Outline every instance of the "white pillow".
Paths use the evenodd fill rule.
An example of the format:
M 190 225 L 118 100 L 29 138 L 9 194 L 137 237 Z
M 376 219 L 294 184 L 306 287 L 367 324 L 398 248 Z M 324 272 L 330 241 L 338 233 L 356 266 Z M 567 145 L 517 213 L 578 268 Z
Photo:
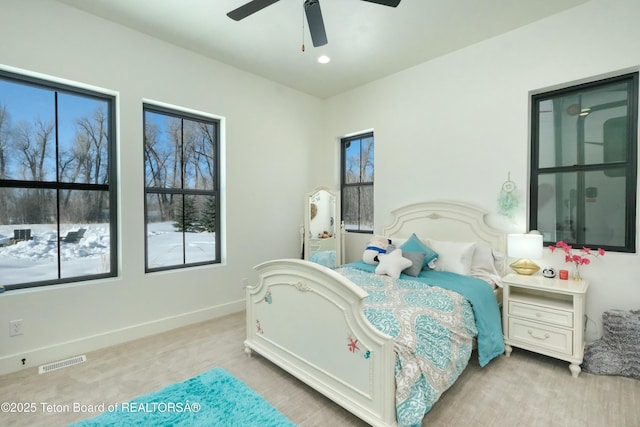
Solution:
M 435 262 L 435 270 L 440 271 L 446 271 L 464 275 L 470 275 L 473 256 L 476 244 L 473 242 L 464 242 L 466 243 L 443 241 L 429 240 L 429 246 L 439 255 Z
M 375 273 L 381 275 L 387 275 L 398 280 L 402 271 L 413 265 L 412 261 L 402 256 L 402 249 L 396 249 L 388 254 L 383 254 L 379 255 L 379 263 L 375 270 Z
M 472 261 L 471 270 L 471 275 L 486 281 L 490 284 L 495 286 L 502 287 L 501 278 L 506 256 L 490 247 L 485 245 L 476 245 Z

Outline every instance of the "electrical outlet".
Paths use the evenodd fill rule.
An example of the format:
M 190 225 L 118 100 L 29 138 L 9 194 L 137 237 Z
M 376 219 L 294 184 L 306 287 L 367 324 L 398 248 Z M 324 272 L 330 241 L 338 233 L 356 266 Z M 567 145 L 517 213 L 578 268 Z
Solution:
M 13 320 L 9 322 L 9 336 L 14 337 L 12 336 L 22 335 L 23 333 L 23 319 L 19 319 L 17 320 Z

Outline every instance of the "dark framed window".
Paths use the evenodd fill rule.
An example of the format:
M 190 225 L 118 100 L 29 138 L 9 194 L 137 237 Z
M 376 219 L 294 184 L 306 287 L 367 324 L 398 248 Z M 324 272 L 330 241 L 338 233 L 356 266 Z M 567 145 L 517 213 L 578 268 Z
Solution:
M 374 137 L 372 132 L 347 137 L 341 139 L 341 197 L 342 217 L 347 231 L 373 233 L 374 217 Z
M 546 244 L 562 240 L 577 247 L 601 247 L 609 251 L 636 252 L 637 131 L 638 121 L 638 73 L 633 73 L 532 96 L 530 228 L 539 230 L 543 235 Z
M 203 116 L 149 104 L 143 104 L 144 120 L 145 240 L 145 268 L 147 272 L 210 264 L 221 263 L 220 232 L 220 203 L 219 184 L 220 178 L 219 155 L 219 120 Z
M 116 182 L 115 97 L 110 95 L 23 75 L 0 71 L 0 282 L 8 289 L 14 289 L 57 284 L 117 276 L 117 203 Z

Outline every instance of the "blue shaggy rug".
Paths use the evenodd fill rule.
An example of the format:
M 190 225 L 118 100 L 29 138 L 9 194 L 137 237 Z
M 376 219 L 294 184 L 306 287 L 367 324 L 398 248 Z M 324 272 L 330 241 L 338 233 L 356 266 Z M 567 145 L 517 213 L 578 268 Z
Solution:
M 258 394 L 242 382 L 221 368 L 214 369 L 180 383 L 174 383 L 159 391 L 138 397 L 130 402 L 108 405 L 102 415 L 73 424 L 73 427 L 114 426 L 220 426 L 295 427 L 284 415 L 279 412 Z

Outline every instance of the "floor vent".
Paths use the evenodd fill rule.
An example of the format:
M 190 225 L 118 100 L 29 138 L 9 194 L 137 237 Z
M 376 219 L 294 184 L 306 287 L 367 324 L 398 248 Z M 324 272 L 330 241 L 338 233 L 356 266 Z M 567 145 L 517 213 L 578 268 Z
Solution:
M 78 364 L 83 363 L 87 360 L 85 355 L 80 355 L 67 359 L 55 362 L 54 362 L 39 366 L 39 374 L 46 373 L 55 370 L 64 368 Z

